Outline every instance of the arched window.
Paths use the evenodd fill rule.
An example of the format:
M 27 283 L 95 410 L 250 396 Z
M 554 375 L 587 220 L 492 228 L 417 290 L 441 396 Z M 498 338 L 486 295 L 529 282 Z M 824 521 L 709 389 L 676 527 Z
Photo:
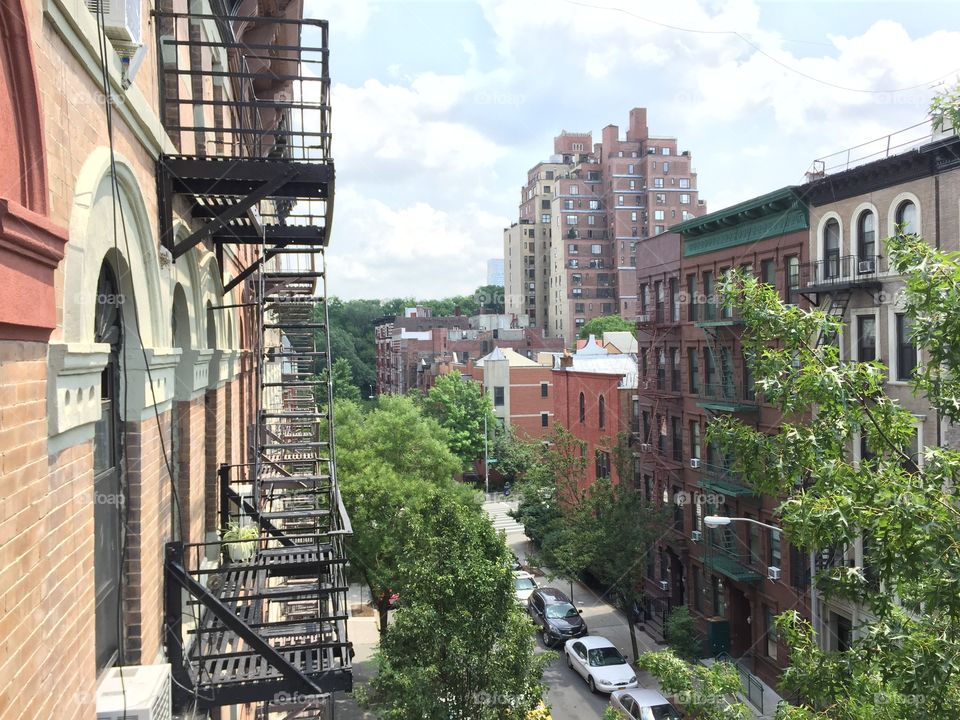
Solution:
M 858 267 L 858 272 L 875 272 L 876 240 L 876 221 L 874 213 L 868 210 L 861 213 L 858 218 L 857 223 L 858 254 L 859 258 Z
M 206 305 L 206 322 L 207 344 L 207 349 L 217 349 L 217 334 L 216 319 L 212 304 L 208 301 Z
M 915 204 L 911 200 L 907 200 L 900 203 L 895 214 L 897 224 L 903 232 L 910 233 L 917 233 L 919 229 L 917 225 L 917 209 Z
M 824 255 L 823 259 L 824 263 L 823 272 L 825 278 L 835 278 L 839 276 L 840 272 L 840 226 L 836 219 L 830 218 L 824 227 L 823 234 L 823 249 Z
M 579 421 L 581 424 L 585 423 L 585 399 L 584 394 L 582 391 L 579 395 Z
M 602 394 L 599 398 L 598 409 L 598 414 L 599 428 L 604 430 L 605 424 L 605 400 Z
M 123 525 L 121 512 L 126 505 L 122 497 L 121 460 L 123 451 L 118 401 L 120 388 L 123 329 L 121 312 L 122 302 L 115 273 L 109 263 L 103 262 L 97 288 L 94 336 L 96 342 L 110 345 L 110 353 L 101 377 L 101 415 L 96 424 L 93 448 L 94 461 L 95 605 L 95 646 L 96 664 L 98 671 L 111 666 L 117 661 L 120 640 L 119 631 L 121 554 Z

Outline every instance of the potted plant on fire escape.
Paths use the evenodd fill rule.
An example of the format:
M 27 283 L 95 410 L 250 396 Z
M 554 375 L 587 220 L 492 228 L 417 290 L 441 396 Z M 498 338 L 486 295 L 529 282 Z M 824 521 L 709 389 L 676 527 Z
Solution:
M 235 522 L 230 522 L 226 528 L 221 529 L 223 543 L 232 562 L 243 562 L 251 559 L 256 551 L 256 542 L 259 536 L 259 528 L 252 524 L 242 524 Z

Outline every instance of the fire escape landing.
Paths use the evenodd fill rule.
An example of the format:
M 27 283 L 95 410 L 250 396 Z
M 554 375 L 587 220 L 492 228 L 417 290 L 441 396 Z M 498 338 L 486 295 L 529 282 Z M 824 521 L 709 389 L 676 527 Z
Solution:
M 301 19 L 301 4 L 261 0 L 259 17 L 158 11 L 155 15 L 163 118 L 179 154 L 160 156 L 157 169 L 161 241 L 177 260 L 201 243 L 215 250 L 221 271 L 231 246 L 254 246 L 255 259 L 223 285 L 225 292 L 246 282 L 242 307 L 252 308 L 256 321 L 251 334 L 255 344 L 257 417 L 245 463 L 221 466 L 219 474 L 219 525 L 251 528 L 250 535 L 228 542 L 167 544 L 165 562 L 165 644 L 174 674 L 174 704 L 206 711 L 225 705 L 259 703 L 258 716 L 280 711 L 297 718 L 330 717 L 333 692 L 352 688 L 343 538 L 352 532 L 336 481 L 324 251 L 332 216 L 335 170 L 330 154 L 327 21 Z M 200 225 L 194 232 L 174 237 L 174 210 L 189 212 Z

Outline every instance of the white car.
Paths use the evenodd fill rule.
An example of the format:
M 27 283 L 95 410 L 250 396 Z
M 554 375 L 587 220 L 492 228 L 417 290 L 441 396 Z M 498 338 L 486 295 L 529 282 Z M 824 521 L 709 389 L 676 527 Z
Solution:
M 524 571 L 513 571 L 516 600 L 521 606 L 526 607 L 528 599 L 534 590 L 538 587 L 533 575 Z
M 682 715 L 663 695 L 655 690 L 634 688 L 634 689 L 613 691 L 610 698 L 610 706 L 621 712 L 629 720 L 682 720 Z
M 598 636 L 586 636 L 581 638 L 567 640 L 564 646 L 564 651 L 567 665 L 583 677 L 591 691 L 609 693 L 614 691 L 638 687 L 637 678 L 634 670 L 620 652 L 608 639 Z

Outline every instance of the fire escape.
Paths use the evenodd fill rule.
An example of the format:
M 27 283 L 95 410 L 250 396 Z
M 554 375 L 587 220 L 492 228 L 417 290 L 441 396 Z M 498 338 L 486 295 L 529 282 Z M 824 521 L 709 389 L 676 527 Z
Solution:
M 330 154 L 327 21 L 301 19 L 299 4 L 260 0 L 256 16 L 161 11 L 154 13 L 160 69 L 161 109 L 167 131 L 180 152 L 158 158 L 158 180 L 161 240 L 176 262 L 201 243 L 215 252 L 222 272 L 226 253 L 249 262 L 223 285 L 225 293 L 243 283 L 243 307 L 255 321 L 248 336 L 254 346 L 257 419 L 249 435 L 248 462 L 219 467 L 219 525 L 249 528 L 249 535 L 214 543 L 169 542 L 165 560 L 165 645 L 173 669 L 175 706 L 209 711 L 228 705 L 256 703 L 258 717 L 281 711 L 288 718 L 331 718 L 333 692 L 351 689 L 351 651 L 346 632 L 347 621 L 344 538 L 351 530 L 336 481 L 324 256 L 332 214 L 335 169 Z M 191 217 L 200 228 L 188 234 L 174 235 L 174 211 Z

